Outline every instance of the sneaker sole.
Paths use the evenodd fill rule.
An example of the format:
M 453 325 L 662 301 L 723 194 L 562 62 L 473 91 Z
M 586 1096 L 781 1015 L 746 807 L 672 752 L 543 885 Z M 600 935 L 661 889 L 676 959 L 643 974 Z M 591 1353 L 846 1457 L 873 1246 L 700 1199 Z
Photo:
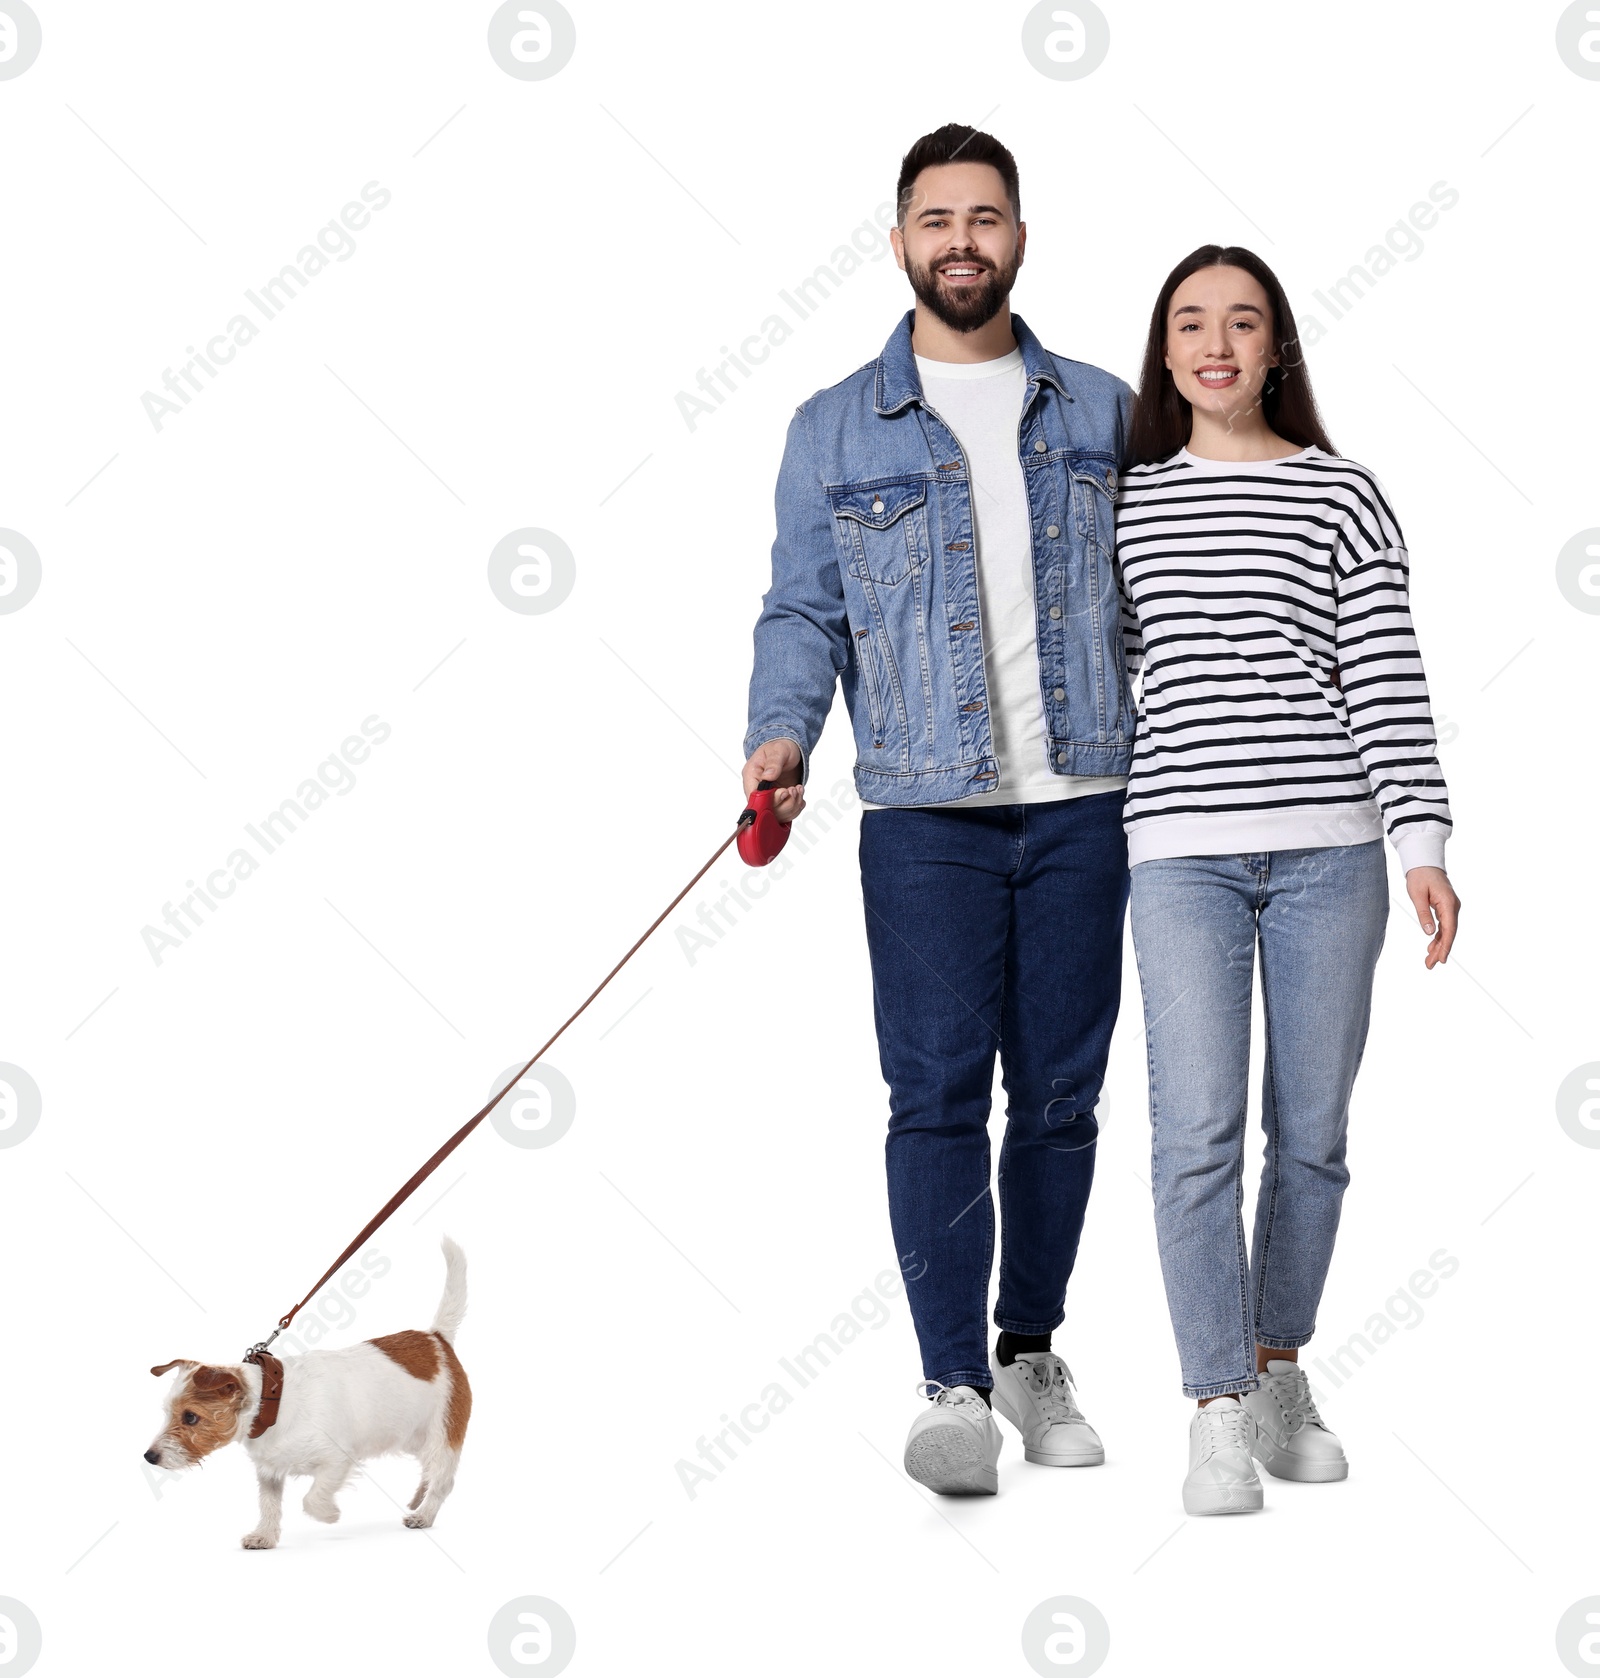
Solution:
M 957 1426 L 927 1428 L 907 1445 L 904 1460 L 905 1470 L 910 1477 L 936 1492 L 949 1495 L 996 1494 L 998 1487 L 997 1468 L 985 1461 L 977 1439 L 966 1426 Z
M 1187 1515 L 1226 1515 L 1261 1511 L 1264 1506 L 1264 1493 L 1259 1485 L 1253 1488 L 1242 1487 L 1226 1491 L 1210 1488 L 1203 1491 L 1193 1490 L 1185 1484 L 1182 1501 Z
M 1342 1457 L 1334 1461 L 1310 1463 L 1258 1442 L 1251 1452 L 1254 1458 L 1266 1472 L 1276 1478 L 1304 1483 L 1325 1483 L 1343 1480 L 1348 1477 L 1348 1460 Z
M 1073 1467 L 1103 1465 L 1105 1458 L 1103 1447 L 1076 1453 L 1048 1453 L 1029 1447 L 1024 1444 L 1025 1461 L 1047 1466 Z M 1024 1433 L 1021 1421 L 999 1386 L 994 1389 L 992 1400 L 994 1410 L 1004 1417 L 1020 1434 Z
M 1105 1457 L 1103 1447 L 1096 1451 L 1088 1451 L 1077 1454 L 1051 1454 L 1024 1447 L 1025 1461 L 1048 1466 L 1072 1467 L 1104 1465 Z

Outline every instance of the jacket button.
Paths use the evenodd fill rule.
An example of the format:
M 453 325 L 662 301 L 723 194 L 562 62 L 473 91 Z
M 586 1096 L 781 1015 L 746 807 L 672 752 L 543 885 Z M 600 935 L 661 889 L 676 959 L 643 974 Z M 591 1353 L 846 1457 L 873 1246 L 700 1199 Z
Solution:
M 1046 534 L 1048 538 L 1054 539 L 1059 536 L 1059 526 L 1052 524 L 1047 527 Z
M 1053 605 L 1049 609 L 1049 616 L 1053 619 L 1060 619 L 1062 615 L 1062 611 L 1059 606 Z
M 1040 439 L 1035 442 L 1034 448 L 1034 452 L 1039 453 L 1047 452 L 1047 444 L 1045 440 Z
M 1056 755 L 1056 763 L 1063 766 L 1068 762 L 1068 754 L 1064 751 L 1059 751 Z
M 1114 490 L 1116 485 L 1116 472 L 1112 469 L 1108 469 L 1106 473 L 1106 482 L 1108 489 Z
M 882 513 L 884 509 L 884 505 L 881 499 L 875 499 L 871 507 L 872 512 L 876 514 Z
M 1053 696 L 1056 701 L 1063 701 L 1066 697 L 1065 688 L 1058 687 L 1053 690 Z

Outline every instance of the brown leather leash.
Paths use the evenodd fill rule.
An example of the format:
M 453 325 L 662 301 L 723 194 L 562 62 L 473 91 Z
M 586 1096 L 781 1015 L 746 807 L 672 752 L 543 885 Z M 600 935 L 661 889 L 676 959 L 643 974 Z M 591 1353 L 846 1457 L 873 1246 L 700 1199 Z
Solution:
M 747 807 L 734 830 L 566 1021 L 490 1101 L 462 1126 L 401 1187 L 368 1222 L 300 1301 L 279 1319 L 277 1329 L 263 1341 L 248 1348 L 243 1361 L 257 1364 L 263 1370 L 263 1397 L 250 1437 L 256 1437 L 275 1423 L 283 1385 L 282 1363 L 268 1353 L 268 1347 L 337 1271 L 469 1135 L 577 1019 L 730 846 L 756 819 L 756 811 Z

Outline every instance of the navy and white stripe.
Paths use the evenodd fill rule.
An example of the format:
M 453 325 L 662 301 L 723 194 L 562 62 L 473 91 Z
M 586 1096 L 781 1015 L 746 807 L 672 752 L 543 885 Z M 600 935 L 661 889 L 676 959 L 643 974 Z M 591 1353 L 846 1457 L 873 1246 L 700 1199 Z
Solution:
M 1143 693 L 1125 809 L 1131 863 L 1157 856 L 1257 851 L 1359 842 L 1387 831 L 1404 867 L 1442 863 L 1451 823 L 1423 670 L 1410 618 L 1405 541 L 1382 488 L 1368 469 L 1313 447 L 1278 461 L 1232 463 L 1199 459 L 1182 450 L 1167 460 L 1125 471 L 1118 496 L 1117 549 L 1129 670 L 1143 669 Z

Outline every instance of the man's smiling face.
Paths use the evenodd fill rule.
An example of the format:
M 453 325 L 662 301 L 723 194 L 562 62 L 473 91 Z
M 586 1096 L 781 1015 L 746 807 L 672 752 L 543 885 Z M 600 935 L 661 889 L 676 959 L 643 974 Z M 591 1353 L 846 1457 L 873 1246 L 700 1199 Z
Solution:
M 1018 222 L 999 172 L 990 164 L 950 163 L 927 168 L 915 178 L 902 224 L 889 234 L 897 262 L 907 274 L 917 299 L 939 320 L 956 331 L 971 332 L 987 324 L 1006 303 L 1024 255 L 1026 225 Z

